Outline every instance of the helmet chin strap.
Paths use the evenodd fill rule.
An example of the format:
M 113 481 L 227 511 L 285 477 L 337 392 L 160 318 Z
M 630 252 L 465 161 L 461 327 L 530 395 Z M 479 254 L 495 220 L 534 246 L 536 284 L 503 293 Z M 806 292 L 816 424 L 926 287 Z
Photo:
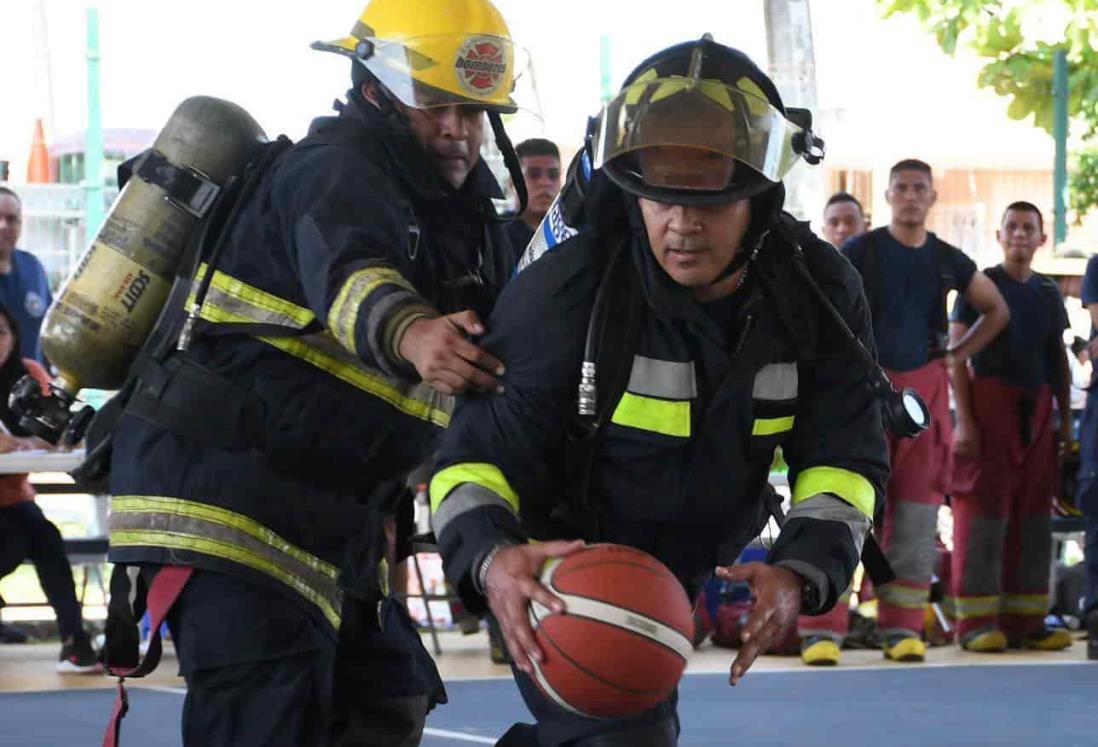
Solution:
M 518 157 L 504 127 L 500 113 L 488 110 L 487 114 L 495 137 L 496 144 L 502 155 L 506 166 L 510 175 L 519 200 L 519 207 L 516 215 L 522 215 L 528 207 L 528 194 Z

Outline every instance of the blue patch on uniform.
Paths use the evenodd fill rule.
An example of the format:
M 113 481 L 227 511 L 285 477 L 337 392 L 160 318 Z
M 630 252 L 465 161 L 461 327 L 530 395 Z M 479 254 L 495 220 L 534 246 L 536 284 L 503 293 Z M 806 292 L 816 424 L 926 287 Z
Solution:
M 46 310 L 46 304 L 43 298 L 36 291 L 28 291 L 25 297 L 24 308 L 28 315 L 37 318 L 42 316 Z

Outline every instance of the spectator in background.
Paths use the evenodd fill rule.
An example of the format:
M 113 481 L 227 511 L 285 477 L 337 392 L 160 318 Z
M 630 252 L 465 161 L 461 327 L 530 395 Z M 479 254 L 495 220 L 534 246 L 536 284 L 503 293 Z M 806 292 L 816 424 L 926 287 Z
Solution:
M 842 644 L 849 630 L 851 588 L 843 592 L 833 609 L 821 616 L 800 616 L 798 623 L 798 633 L 801 639 L 800 654 L 805 664 L 820 666 L 838 665 Z M 844 191 L 833 193 L 826 203 L 823 216 L 823 233 L 828 242 L 840 249 L 850 238 L 862 235 L 869 227 L 859 199 Z
M 862 205 L 856 197 L 844 191 L 840 191 L 833 194 L 826 203 L 823 216 L 824 220 L 823 231 L 825 238 L 835 247 L 841 249 L 848 239 L 865 233 L 869 227 Z
M 18 357 L 44 362 L 39 342 L 39 336 L 43 318 L 52 301 L 52 297 L 46 272 L 40 261 L 32 254 L 17 247 L 22 227 L 22 203 L 17 194 L 9 188 L 0 186 L 0 303 L 4 304 L 22 331 Z
M 949 488 L 953 438 L 949 401 L 947 366 L 962 365 L 1005 327 L 1010 315 L 998 289 L 961 250 L 946 243 L 926 229 L 927 216 L 936 199 L 930 165 L 915 159 L 904 160 L 891 167 L 886 198 L 892 211 L 890 224 L 849 240 L 841 250 L 860 272 L 870 306 L 879 358 L 896 388 L 912 387 L 923 397 L 933 417 L 931 427 L 916 439 L 889 438 L 891 469 L 880 543 L 898 579 L 878 588 L 878 624 L 885 656 L 895 661 L 918 662 L 925 660 L 926 645 L 921 637 L 931 581 L 936 562 L 937 513 Z M 957 290 L 979 314 L 966 335 L 952 346 L 948 345 L 946 295 L 952 288 Z
M 519 159 L 528 195 L 528 206 L 524 213 L 507 224 L 506 230 L 516 256 L 521 256 L 537 228 L 547 213 L 562 186 L 562 173 L 559 149 L 553 142 L 539 137 L 520 142 L 515 149 Z
M 1069 365 L 1062 335 L 1069 324 L 1056 281 L 1031 270 L 1033 255 L 1046 240 L 1041 212 L 1034 204 L 1019 201 L 1007 206 L 996 236 L 1003 250 L 1003 263 L 985 270 L 1006 301 L 1011 315 L 1008 327 L 972 358 L 971 368 L 959 364 L 951 370 L 956 406 L 951 605 L 955 615 L 960 646 L 972 652 L 1003 652 L 1007 647 L 1062 651 L 1073 643 L 1067 630 L 1046 629 L 1044 621 L 1048 608 L 1052 500 L 1060 463 L 1071 440 Z M 957 297 L 949 329 L 955 346 L 979 316 L 963 296 Z
M 81 608 L 76 596 L 71 567 L 58 529 L 45 516 L 34 500 L 35 494 L 26 474 L 0 474 L 0 579 L 28 559 L 33 562 L 42 588 L 56 616 L 63 645 L 56 671 L 63 673 L 95 673 L 101 671 L 97 655 L 83 626 Z M 14 383 L 29 372 L 47 385 L 48 376 L 43 368 L 31 359 L 21 360 L 18 350 L 20 338 L 18 324 L 13 315 L 0 305 L 0 424 L 0 452 L 49 447 L 45 443 L 27 435 L 18 425 L 18 420 L 8 408 L 8 395 Z
M 1088 658 L 1098 659 L 1098 390 L 1092 379 L 1080 428 L 1080 466 L 1078 477 L 1076 504 L 1085 517 L 1086 540 L 1085 545 L 1086 595 L 1086 607 L 1084 613 L 1089 633 Z M 1091 317 L 1092 324 L 1089 354 L 1092 363 L 1098 363 L 1098 255 L 1088 261 L 1083 280 L 1081 298 Z

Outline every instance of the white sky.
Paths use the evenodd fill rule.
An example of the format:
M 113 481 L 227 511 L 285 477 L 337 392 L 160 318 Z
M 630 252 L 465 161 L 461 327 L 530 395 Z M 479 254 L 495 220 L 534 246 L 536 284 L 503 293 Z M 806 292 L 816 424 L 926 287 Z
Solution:
M 312 117 L 326 113 L 349 82 L 347 61 L 308 49 L 310 41 L 343 36 L 360 13 L 365 0 L 316 0 L 311 3 L 264 0 L 99 0 L 103 127 L 160 128 L 180 99 L 199 93 L 231 99 L 248 109 L 272 136 L 281 132 L 300 138 Z M 910 155 L 971 165 L 999 166 L 1012 161 L 1030 169 L 1051 165 L 1051 139 L 1027 123 L 1010 122 L 1005 115 L 1007 102 L 974 84 L 979 63 L 971 54 L 948 59 L 911 17 L 882 20 L 872 0 L 814 0 L 812 7 L 820 110 L 824 112 L 830 162 L 871 168 Z M 587 116 L 597 110 L 600 84 L 599 39 L 604 32 L 613 34 L 613 86 L 644 56 L 666 45 L 712 32 L 719 41 L 741 48 L 765 68 L 766 49 L 761 0 L 557 0 L 496 0 L 518 43 L 532 50 L 545 118 L 544 133 L 570 149 L 579 143 Z M 22 180 L 35 117 L 47 114 L 42 71 L 48 58 L 52 75 L 54 110 L 51 137 L 80 132 L 86 120 L 85 0 L 46 0 L 49 52 L 34 43 L 33 0 L 0 0 L 0 64 L 5 82 L 0 105 L 0 157 L 12 160 L 12 178 Z M 519 131 L 516 139 L 538 132 Z

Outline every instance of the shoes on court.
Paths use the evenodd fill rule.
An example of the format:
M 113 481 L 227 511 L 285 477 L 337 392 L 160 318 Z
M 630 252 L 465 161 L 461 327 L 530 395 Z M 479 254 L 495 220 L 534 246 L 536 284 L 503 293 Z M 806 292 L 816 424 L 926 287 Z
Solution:
M 1008 642 L 1004 633 L 997 629 L 990 628 L 976 631 L 963 637 L 961 641 L 962 648 L 967 651 L 979 653 L 998 653 L 1006 650 Z
M 909 663 L 925 662 L 926 650 L 926 644 L 919 638 L 912 635 L 899 634 L 886 637 L 882 647 L 885 658 L 898 662 Z
M 97 674 L 102 672 L 102 665 L 97 654 L 92 647 L 88 635 L 77 635 L 64 639 L 56 671 L 65 674 Z
M 1024 635 L 1018 647 L 1030 650 L 1051 651 L 1059 651 L 1069 648 L 1072 644 L 1072 637 L 1070 632 L 1065 629 L 1044 627 Z
M 841 653 L 839 645 L 833 640 L 825 636 L 809 636 L 802 642 L 800 655 L 804 664 L 812 666 L 836 666 L 839 662 Z

